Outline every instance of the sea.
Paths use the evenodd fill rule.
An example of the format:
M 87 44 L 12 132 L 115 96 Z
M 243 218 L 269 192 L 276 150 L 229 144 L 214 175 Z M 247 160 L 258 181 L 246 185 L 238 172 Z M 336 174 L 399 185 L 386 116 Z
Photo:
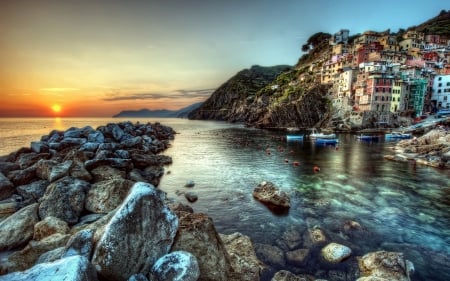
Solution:
M 301 266 L 295 266 L 288 263 L 273 265 L 272 270 L 264 273 L 260 280 L 270 280 L 275 270 L 286 269 L 299 274 L 308 274 L 328 280 L 352 280 L 349 276 L 356 274 L 354 266 L 357 257 L 373 251 L 391 251 L 402 252 L 414 265 L 415 272 L 410 279 L 414 281 L 450 281 L 450 171 L 417 165 L 412 162 L 401 163 L 385 160 L 383 156 L 391 153 L 395 143 L 386 141 L 382 138 L 371 142 L 358 141 L 353 134 L 338 134 L 339 142 L 337 146 L 317 145 L 307 139 L 303 141 L 286 142 L 283 138 L 285 132 L 248 128 L 240 124 L 211 121 L 198 121 L 183 119 L 53 118 L 0 118 L 0 155 L 4 155 L 23 147 L 29 147 L 31 141 L 35 141 L 54 130 L 65 130 L 71 127 L 98 126 L 121 121 L 161 123 L 173 128 L 177 133 L 169 148 L 162 153 L 173 157 L 173 164 L 166 166 L 159 188 L 166 192 L 169 198 L 189 205 L 197 212 L 207 213 L 213 220 L 218 232 L 228 234 L 239 232 L 249 236 L 257 248 L 261 245 L 277 246 L 284 251 L 289 251 L 283 243 L 289 235 L 297 235 L 305 244 L 307 229 L 320 228 L 326 235 L 328 241 L 342 244 L 352 248 L 351 258 L 336 265 L 326 265 L 320 258 L 320 249 L 312 249 L 307 262 Z M 270 181 L 289 194 L 292 203 L 289 212 L 282 214 L 275 213 L 253 198 L 252 191 L 262 181 Z M 198 201 L 190 204 L 183 195 L 187 191 L 197 193 Z M 186 183 L 191 181 L 195 184 L 193 188 L 185 188 Z

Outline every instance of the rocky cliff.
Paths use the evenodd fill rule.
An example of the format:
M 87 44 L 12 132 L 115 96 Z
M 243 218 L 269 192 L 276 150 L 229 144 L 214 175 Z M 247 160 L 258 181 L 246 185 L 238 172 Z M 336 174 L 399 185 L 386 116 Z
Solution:
M 329 87 L 313 83 L 313 77 L 307 72 L 307 68 L 293 68 L 285 66 L 266 67 L 254 66 L 238 73 L 215 91 L 212 95 L 201 107 L 190 114 L 189 119 L 203 119 L 222 120 L 232 122 L 243 122 L 251 126 L 267 128 L 272 127 L 305 127 L 320 126 L 329 119 L 331 107 L 327 95 Z
M 239 72 L 222 85 L 213 93 L 209 99 L 205 101 L 201 107 L 191 112 L 187 117 L 191 119 L 201 119 L 220 120 L 234 122 L 246 122 L 248 110 L 258 91 L 269 85 L 281 72 L 292 69 L 285 65 L 269 67 L 264 67 L 255 65 L 249 69 L 245 69 Z

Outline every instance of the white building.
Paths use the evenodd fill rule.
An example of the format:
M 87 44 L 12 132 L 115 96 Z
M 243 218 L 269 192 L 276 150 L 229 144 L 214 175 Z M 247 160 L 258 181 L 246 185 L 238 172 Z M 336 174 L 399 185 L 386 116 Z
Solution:
M 436 108 L 436 110 L 438 110 L 442 108 L 450 108 L 450 75 L 439 75 L 435 77 L 433 81 L 432 92 L 431 102 L 433 103 Z

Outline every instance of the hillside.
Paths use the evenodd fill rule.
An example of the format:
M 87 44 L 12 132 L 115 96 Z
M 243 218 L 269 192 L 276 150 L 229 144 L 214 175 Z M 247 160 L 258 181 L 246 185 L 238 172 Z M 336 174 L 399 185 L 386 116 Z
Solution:
M 414 29 L 418 31 L 422 32 L 426 34 L 431 34 L 442 35 L 450 37 L 450 10 L 448 11 L 442 10 L 439 15 L 415 27 L 408 28 L 410 29 Z
M 164 118 L 187 118 L 188 114 L 193 110 L 197 109 L 204 102 L 199 102 L 186 107 L 182 108 L 178 110 L 165 110 L 167 109 L 155 110 L 143 109 L 134 111 L 132 110 L 126 110 L 119 113 L 113 116 L 113 118 L 157 118 L 155 117 Z
M 281 73 L 293 67 L 284 65 L 269 67 L 264 67 L 255 65 L 249 69 L 245 69 L 239 72 L 219 87 L 203 105 L 189 114 L 189 119 L 203 119 L 220 120 L 234 122 L 242 122 L 246 121 L 246 115 L 248 107 L 248 102 L 252 101 L 256 93 L 270 83 Z

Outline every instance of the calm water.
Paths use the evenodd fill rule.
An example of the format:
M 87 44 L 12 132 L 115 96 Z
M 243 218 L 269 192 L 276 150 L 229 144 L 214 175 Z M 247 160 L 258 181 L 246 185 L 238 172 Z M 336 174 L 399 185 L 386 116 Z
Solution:
M 228 234 L 237 231 L 250 236 L 255 243 L 278 245 L 284 234 L 292 230 L 303 234 L 307 228 L 319 227 L 326 232 L 328 239 L 351 247 L 354 256 L 378 250 L 399 251 L 405 253 L 406 258 L 413 261 L 416 271 L 411 280 L 450 280 L 450 172 L 408 163 L 395 163 L 382 159 L 393 144 L 382 141 L 374 143 L 357 142 L 352 135 L 340 135 L 339 148 L 316 146 L 307 141 L 287 143 L 279 140 L 280 133 L 246 128 L 241 126 L 217 122 L 195 121 L 180 119 L 141 119 L 140 122 L 157 121 L 172 127 L 178 132 L 171 147 L 164 153 L 173 157 L 174 163 L 165 170 L 171 172 L 163 177 L 160 186 L 171 197 L 188 204 L 180 192 L 188 191 L 183 185 L 190 180 L 195 181 L 195 187 L 188 190 L 198 194 L 199 200 L 191 205 L 195 211 L 208 213 L 213 219 L 219 232 Z M 90 125 L 95 128 L 121 119 L 0 119 L 0 155 L 6 154 L 30 143 L 53 129 L 64 130 L 72 126 L 79 127 Z M 252 198 L 252 189 L 263 180 L 271 181 L 290 194 L 292 207 L 287 215 L 280 216 L 273 214 L 264 206 Z M 307 265 L 301 268 L 286 266 L 289 270 L 323 276 L 329 270 L 339 270 L 351 274 L 350 260 L 337 267 L 323 268 L 313 252 Z M 360 224 L 362 229 L 352 233 L 344 232 L 344 224 L 352 220 Z M 315 164 L 322 169 L 318 174 L 313 171 Z M 299 161 L 299 166 L 292 165 L 292 161 Z M 271 154 L 266 154 L 266 148 L 270 148 Z M 270 276 L 264 276 L 263 280 L 270 280 Z

